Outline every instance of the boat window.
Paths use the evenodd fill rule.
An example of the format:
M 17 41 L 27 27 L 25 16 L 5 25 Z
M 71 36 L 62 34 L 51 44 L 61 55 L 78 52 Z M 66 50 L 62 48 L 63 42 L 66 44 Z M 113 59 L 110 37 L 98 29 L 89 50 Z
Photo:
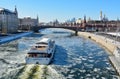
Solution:
M 40 52 L 39 57 L 47 57 L 49 55 L 46 53 L 41 53 Z
M 29 56 L 27 57 L 49 57 L 50 58 L 52 54 L 42 53 L 31 53 L 27 55 Z
M 48 43 L 43 42 L 39 42 L 35 44 L 43 44 L 48 45 Z
M 32 57 L 37 57 L 37 54 L 30 54 L 27 56 Z
M 45 48 L 47 46 L 34 46 L 37 48 Z

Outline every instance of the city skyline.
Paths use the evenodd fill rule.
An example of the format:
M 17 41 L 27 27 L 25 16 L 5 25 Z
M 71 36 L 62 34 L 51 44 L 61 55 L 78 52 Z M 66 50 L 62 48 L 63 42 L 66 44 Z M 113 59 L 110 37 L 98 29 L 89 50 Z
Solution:
M 94 0 L 88 0 L 90 1 L 86 0 L 58 0 L 60 1 L 54 0 L 28 0 L 30 1 L 24 0 L 1 0 L 0 5 L 1 5 L 0 7 L 6 8 L 12 10 L 13 10 L 15 6 L 17 6 L 18 12 L 18 14 L 19 18 L 23 18 L 24 17 L 29 16 L 33 18 L 36 18 L 38 14 L 39 18 L 39 21 L 42 22 L 47 22 L 52 21 L 56 19 L 58 19 L 60 21 L 64 22 L 64 21 L 75 17 L 76 18 L 83 18 L 84 14 L 85 15 L 87 16 L 87 20 L 90 16 L 93 19 L 97 19 L 97 21 L 100 17 L 100 11 L 102 11 L 104 16 L 104 13 L 108 19 L 113 20 L 117 20 L 115 19 L 120 18 L 120 15 L 119 6 L 118 6 L 120 1 L 116 0 L 117 1 L 111 0 L 98 0 L 100 1 Z

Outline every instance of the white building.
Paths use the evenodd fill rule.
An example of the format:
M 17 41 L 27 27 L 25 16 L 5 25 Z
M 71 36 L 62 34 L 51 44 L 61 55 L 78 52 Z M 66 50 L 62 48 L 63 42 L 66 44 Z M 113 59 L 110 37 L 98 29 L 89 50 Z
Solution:
M 1 29 L 0 27 L 1 33 L 5 34 L 9 33 L 13 33 L 17 32 L 18 26 L 18 13 L 16 8 L 15 6 L 15 11 L 11 11 L 7 9 L 3 8 L 0 8 L 0 25 Z

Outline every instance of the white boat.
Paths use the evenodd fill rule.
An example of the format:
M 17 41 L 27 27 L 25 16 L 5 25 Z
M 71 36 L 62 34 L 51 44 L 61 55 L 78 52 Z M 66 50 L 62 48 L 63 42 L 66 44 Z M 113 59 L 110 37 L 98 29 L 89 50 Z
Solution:
M 45 65 L 50 64 L 51 61 L 54 55 L 55 49 L 55 41 L 52 40 L 48 38 L 44 38 L 42 39 L 34 45 L 33 46 L 27 54 L 26 59 L 26 64 L 44 64 Z

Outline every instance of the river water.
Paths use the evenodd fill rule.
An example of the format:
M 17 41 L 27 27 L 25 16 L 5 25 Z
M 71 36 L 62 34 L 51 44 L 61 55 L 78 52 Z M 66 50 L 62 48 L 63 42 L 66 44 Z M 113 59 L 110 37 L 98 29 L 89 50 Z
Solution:
M 50 65 L 46 66 L 43 66 L 47 69 L 43 71 L 47 73 L 42 74 L 46 77 L 42 78 L 43 79 L 118 79 L 117 73 L 116 73 L 114 69 L 111 65 L 109 61 L 107 51 L 106 51 L 97 44 L 94 42 L 88 39 L 86 39 L 82 37 L 77 36 L 73 36 L 72 32 L 68 30 L 60 29 L 43 29 L 45 30 L 41 30 L 41 35 L 40 33 L 31 35 L 26 37 L 21 37 L 23 38 L 4 44 L 0 45 L 0 79 L 21 79 L 17 76 L 20 76 L 24 71 L 24 69 L 22 69 L 26 66 L 25 63 L 25 56 L 26 54 L 29 50 L 32 45 L 41 38 L 44 37 L 49 37 L 55 40 L 56 44 L 56 49 L 55 53 L 54 58 Z M 23 79 L 32 79 L 32 77 L 27 77 L 29 78 L 20 78 Z

